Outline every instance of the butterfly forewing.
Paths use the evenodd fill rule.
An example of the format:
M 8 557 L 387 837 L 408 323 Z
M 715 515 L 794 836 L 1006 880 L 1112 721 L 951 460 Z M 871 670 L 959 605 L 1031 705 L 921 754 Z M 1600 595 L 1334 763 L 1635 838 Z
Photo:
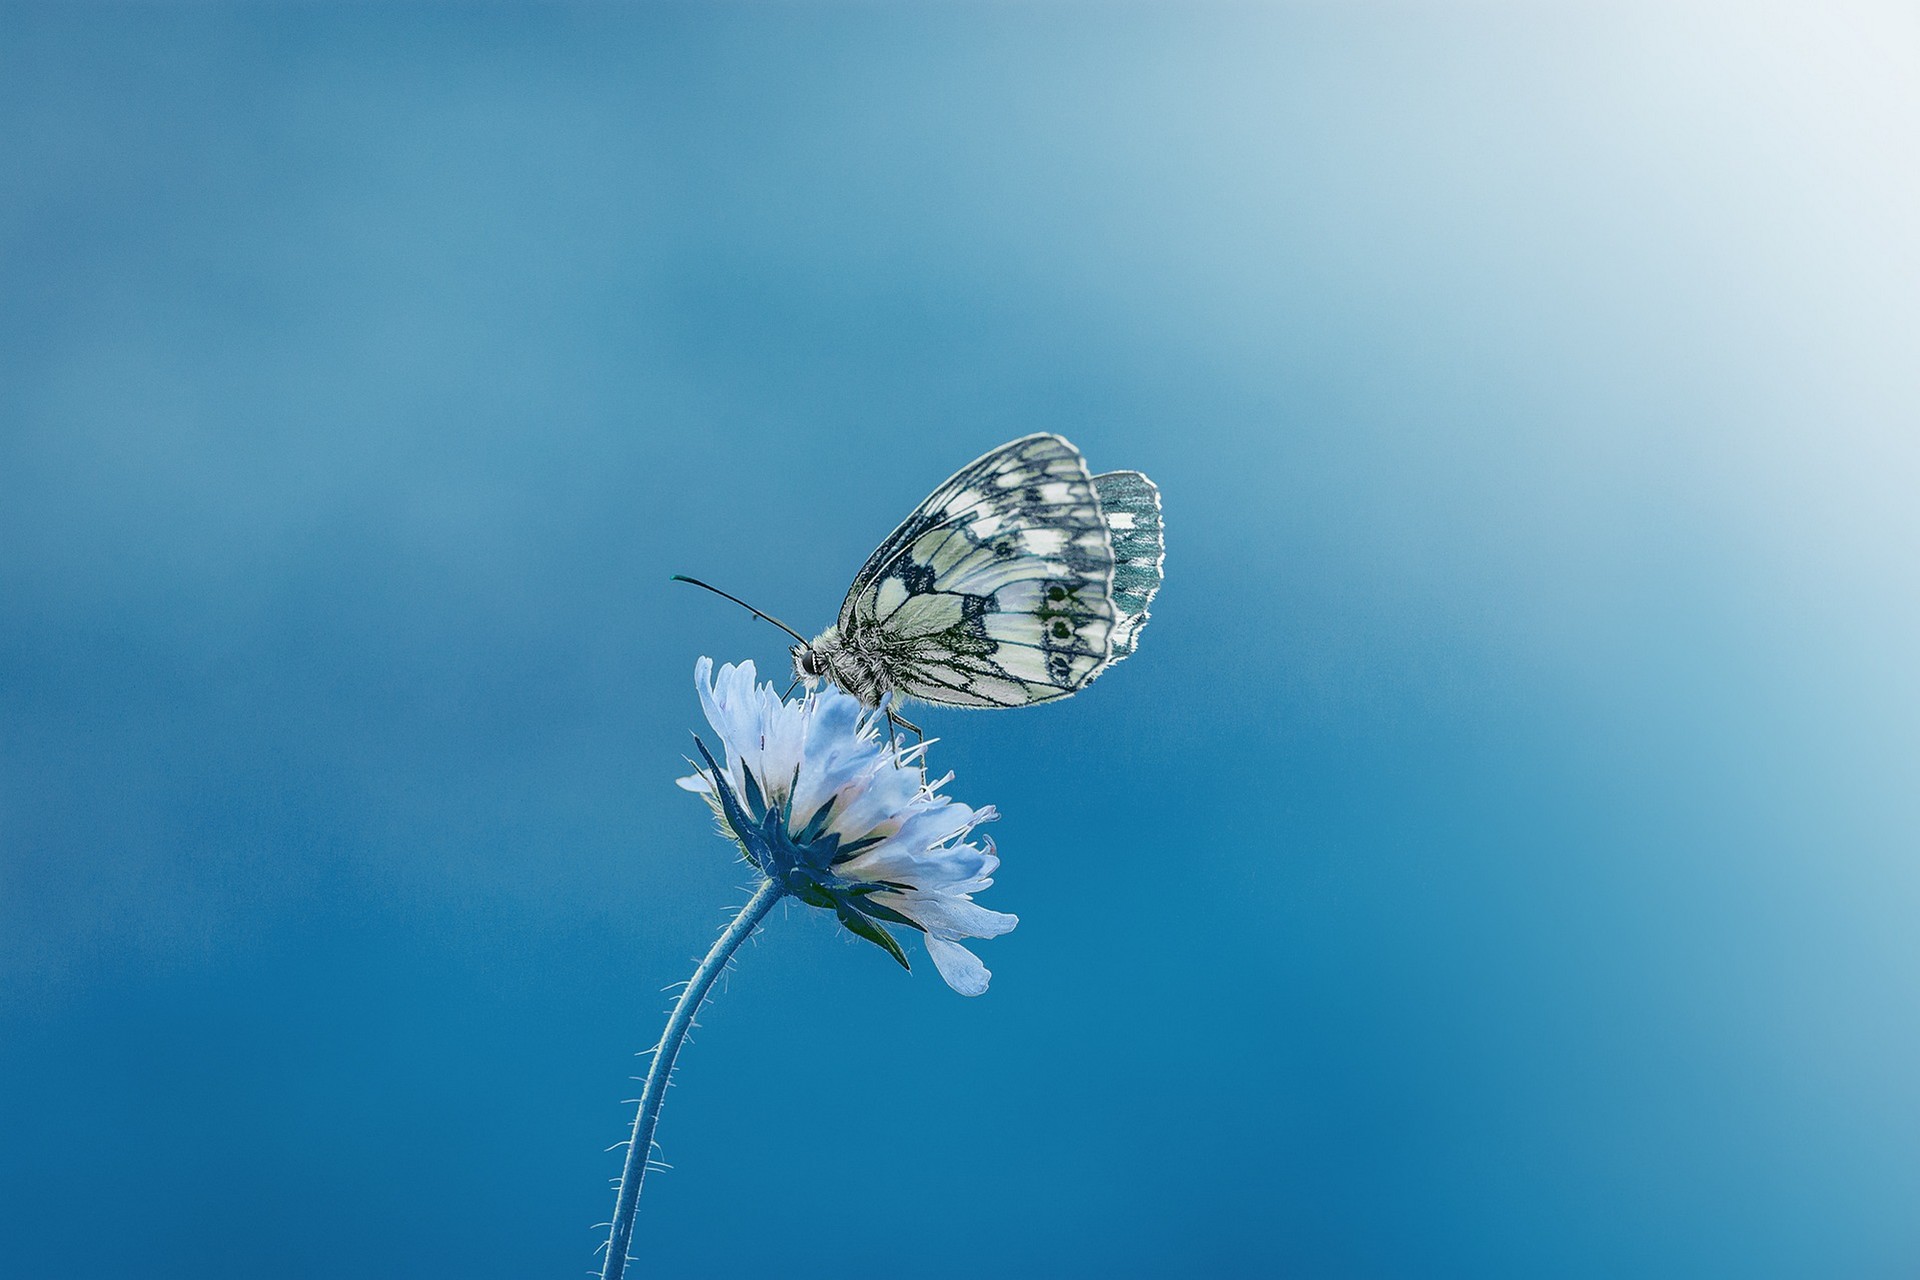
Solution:
M 1079 689 L 1108 663 L 1117 613 L 1110 596 L 1115 570 L 1112 530 L 1079 451 L 1059 436 L 1041 433 L 1008 443 L 962 469 L 940 487 L 882 544 L 855 578 L 837 624 L 843 644 L 880 664 L 900 693 L 932 702 L 963 706 L 1018 706 L 1064 696 Z M 1135 628 L 1143 619 L 1150 588 L 1141 598 Z

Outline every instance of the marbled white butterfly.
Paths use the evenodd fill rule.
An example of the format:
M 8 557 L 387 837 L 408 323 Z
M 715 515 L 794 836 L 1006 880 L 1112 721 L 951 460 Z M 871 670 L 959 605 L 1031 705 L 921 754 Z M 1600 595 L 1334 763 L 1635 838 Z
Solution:
M 1016 707 L 1071 695 L 1133 652 L 1162 579 L 1163 531 L 1158 488 L 1140 472 L 1124 471 L 1090 475 L 1080 451 L 1060 436 L 1042 433 L 1016 439 L 989 452 L 942 483 L 880 544 L 854 578 L 835 624 L 810 642 L 777 620 L 752 610 L 802 641 L 791 649 L 796 679 L 825 678 L 872 708 L 887 694 L 958 707 Z

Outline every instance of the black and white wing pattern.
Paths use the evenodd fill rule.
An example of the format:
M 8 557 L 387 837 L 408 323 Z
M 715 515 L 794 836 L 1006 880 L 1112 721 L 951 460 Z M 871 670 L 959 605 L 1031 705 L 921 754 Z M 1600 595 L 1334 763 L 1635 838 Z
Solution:
M 1157 486 L 1139 471 L 1116 471 L 1095 476 L 1091 479 L 1109 531 L 1114 567 L 1110 598 L 1117 617 L 1112 631 L 1109 665 L 1130 655 L 1137 645 L 1139 633 L 1149 618 L 1149 606 L 1163 579 L 1164 545 L 1160 495 Z
M 1115 656 L 1116 632 L 1124 631 L 1124 653 L 1130 653 L 1159 579 L 1159 505 L 1153 486 L 1135 472 L 1092 479 L 1078 450 L 1059 435 L 1035 434 L 1005 444 L 963 468 L 931 494 L 879 547 L 856 576 L 839 614 L 833 667 L 836 678 L 865 701 L 888 688 L 925 701 L 953 706 L 1011 707 L 1068 696 L 1092 680 Z M 1126 543 L 1125 595 L 1115 599 L 1116 534 L 1097 485 L 1111 479 L 1117 513 L 1131 517 L 1141 540 Z

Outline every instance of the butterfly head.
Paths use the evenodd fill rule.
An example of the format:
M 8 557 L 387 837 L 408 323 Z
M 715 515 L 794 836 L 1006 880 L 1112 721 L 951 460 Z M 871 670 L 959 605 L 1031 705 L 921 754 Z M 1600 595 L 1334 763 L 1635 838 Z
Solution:
M 839 647 L 838 627 L 830 627 L 812 641 L 790 646 L 795 678 L 804 680 L 825 679 L 838 683 L 832 652 Z
M 823 653 L 811 645 L 795 645 L 790 648 L 796 679 L 816 679 L 825 676 L 828 670 L 827 660 Z

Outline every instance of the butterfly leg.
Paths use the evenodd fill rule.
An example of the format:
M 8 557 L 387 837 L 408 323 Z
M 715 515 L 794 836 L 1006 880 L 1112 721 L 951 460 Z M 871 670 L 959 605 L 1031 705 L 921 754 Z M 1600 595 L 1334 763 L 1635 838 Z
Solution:
M 889 737 L 896 741 L 896 764 L 899 760 L 897 742 L 892 730 L 896 727 L 910 731 L 921 741 L 925 740 L 925 731 L 912 722 L 900 716 L 889 707 L 886 712 L 890 731 Z M 925 779 L 925 766 L 923 758 L 920 767 L 923 783 Z

